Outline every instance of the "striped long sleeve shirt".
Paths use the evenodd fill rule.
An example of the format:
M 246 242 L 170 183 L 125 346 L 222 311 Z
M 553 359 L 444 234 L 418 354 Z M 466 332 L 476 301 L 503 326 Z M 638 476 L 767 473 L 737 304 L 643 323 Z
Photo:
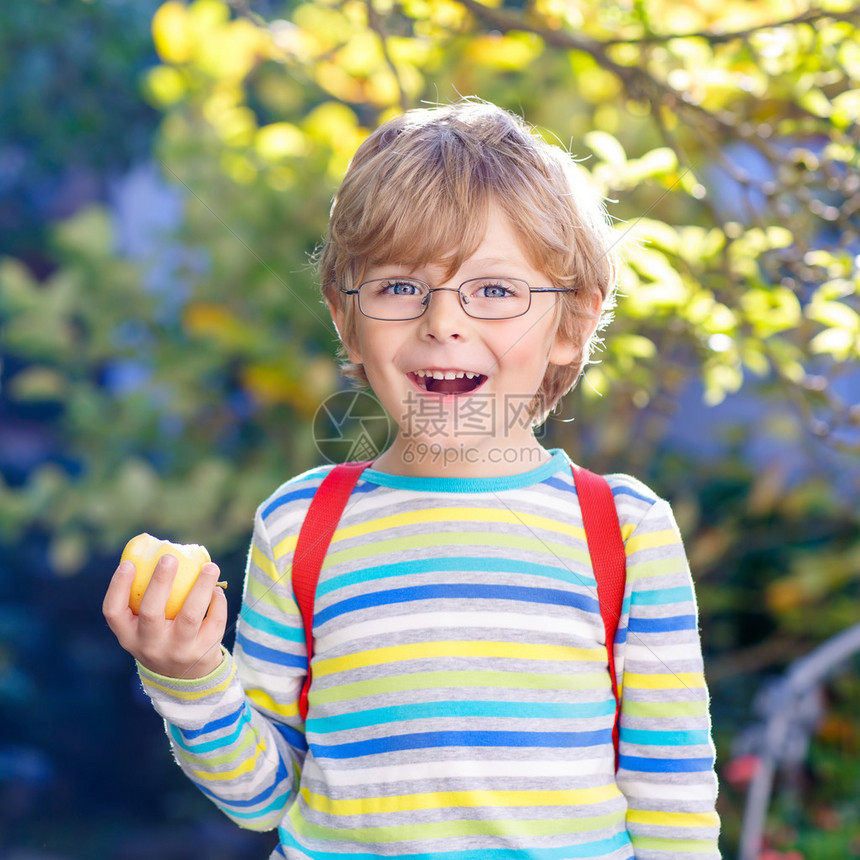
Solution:
M 310 471 L 282 485 L 258 510 L 233 652 L 205 679 L 169 679 L 139 668 L 145 690 L 162 716 L 178 763 L 196 785 L 239 825 L 259 830 L 278 828 L 280 844 L 271 857 L 299 860 L 361 860 L 390 857 L 418 860 L 657 860 L 718 857 L 714 757 L 693 587 L 682 543 L 669 506 L 629 476 L 609 475 L 627 552 L 627 584 L 614 650 L 622 703 L 618 771 L 611 738 L 615 704 L 607 668 L 605 634 L 569 459 L 558 450 L 551 460 L 526 473 L 498 478 L 415 478 L 365 470 L 347 504 L 322 569 L 315 602 L 313 672 L 306 725 L 296 705 L 307 668 L 304 628 L 291 588 L 292 553 L 310 500 L 330 466 Z

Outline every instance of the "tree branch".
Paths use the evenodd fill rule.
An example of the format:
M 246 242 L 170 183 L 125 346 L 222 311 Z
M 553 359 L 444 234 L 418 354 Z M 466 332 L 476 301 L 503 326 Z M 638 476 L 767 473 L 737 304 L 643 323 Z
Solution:
M 702 31 L 679 34 L 653 34 L 631 39 L 610 39 L 602 42 L 606 46 L 623 44 L 638 45 L 661 44 L 678 39 L 702 39 L 713 45 L 726 43 L 737 40 L 744 40 L 763 31 L 806 23 L 813 24 L 823 19 L 852 22 L 860 20 L 860 5 L 845 12 L 830 12 L 822 10 L 810 10 L 790 18 L 770 22 L 739 30 L 726 32 Z
M 403 112 L 407 111 L 411 106 L 403 85 L 399 72 L 394 63 L 388 50 L 387 40 L 388 36 L 381 19 L 373 4 L 373 0 L 366 0 L 366 4 L 369 27 L 379 38 L 384 59 L 395 79 L 398 89 L 400 107 Z

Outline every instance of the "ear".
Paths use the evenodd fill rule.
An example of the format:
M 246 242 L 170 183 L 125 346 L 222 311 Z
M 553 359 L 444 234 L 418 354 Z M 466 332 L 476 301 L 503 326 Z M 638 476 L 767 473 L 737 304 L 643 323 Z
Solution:
M 346 330 L 345 317 L 344 311 L 337 303 L 327 302 L 330 313 L 338 336 L 347 353 L 349 360 L 355 364 L 363 364 L 362 359 L 359 351 L 345 339 L 344 334 Z
M 578 320 L 579 338 L 574 341 L 564 337 L 558 331 L 549 354 L 549 363 L 554 365 L 563 366 L 569 365 L 579 360 L 585 346 L 590 340 L 596 330 L 601 318 L 603 300 L 601 295 L 597 292 L 592 299 L 590 312 L 580 315 Z

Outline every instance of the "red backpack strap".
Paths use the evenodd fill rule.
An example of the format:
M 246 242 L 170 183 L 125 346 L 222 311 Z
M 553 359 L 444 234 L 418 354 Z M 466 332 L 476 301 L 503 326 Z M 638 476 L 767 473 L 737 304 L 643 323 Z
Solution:
M 311 681 L 311 662 L 313 654 L 313 628 L 315 595 L 321 568 L 333 536 L 350 495 L 362 472 L 369 466 L 371 461 L 339 463 L 325 477 L 313 496 L 300 531 L 294 553 L 292 569 L 292 586 L 295 599 L 303 619 L 307 649 L 308 665 L 307 673 L 299 700 L 299 711 L 303 721 L 307 718 L 309 689 Z
M 583 519 L 588 548 L 597 585 L 599 605 L 604 626 L 609 670 L 616 709 L 612 735 L 615 752 L 616 771 L 619 763 L 619 734 L 620 700 L 615 668 L 614 651 L 614 641 L 621 612 L 626 580 L 626 553 L 611 487 L 604 478 L 574 465 L 573 474 Z

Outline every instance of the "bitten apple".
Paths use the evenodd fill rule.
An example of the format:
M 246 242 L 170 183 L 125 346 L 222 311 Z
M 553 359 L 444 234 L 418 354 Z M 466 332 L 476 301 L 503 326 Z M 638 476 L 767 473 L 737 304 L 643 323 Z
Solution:
M 166 618 L 171 619 L 175 618 L 203 565 L 212 560 L 205 547 L 195 544 L 178 544 L 143 533 L 131 539 L 127 544 L 121 556 L 121 562 L 128 560 L 135 564 L 135 575 L 131 588 L 129 606 L 136 615 L 139 610 L 141 600 L 152 576 L 158 560 L 165 554 L 173 554 L 177 559 L 178 565 L 165 611 Z M 217 583 L 222 587 L 226 587 L 226 583 Z

